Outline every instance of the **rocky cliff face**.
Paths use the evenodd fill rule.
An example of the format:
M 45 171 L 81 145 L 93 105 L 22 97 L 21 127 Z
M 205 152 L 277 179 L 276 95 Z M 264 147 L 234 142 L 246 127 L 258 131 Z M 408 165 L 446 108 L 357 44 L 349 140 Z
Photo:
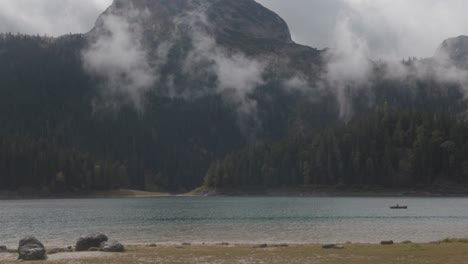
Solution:
M 444 41 L 439 48 L 436 53 L 435 57 L 439 59 L 447 61 L 461 68 L 468 69 L 468 36 L 458 36 L 460 37 L 451 38 Z
M 262 45 L 283 45 L 292 43 L 290 33 L 287 25 L 284 20 L 274 13 L 252 0 L 136 0 L 115 0 L 113 3 L 98 20 L 95 31 L 102 25 L 102 17 L 110 14 L 119 16 L 123 16 L 138 20 L 142 25 L 146 34 L 161 37 L 176 29 L 176 22 L 185 16 L 190 15 L 202 15 L 206 19 L 207 29 L 216 39 L 219 43 L 235 45 L 241 44 Z M 140 17 L 133 17 L 135 10 L 139 12 Z
M 120 0 L 114 0 L 113 4 L 99 17 L 94 28 L 88 35 L 95 37 L 104 34 L 106 30 L 104 25 L 105 18 L 111 16 L 122 18 L 138 25 L 147 46 L 152 49 L 162 42 L 176 42 L 179 49 L 189 48 L 190 44 L 193 40 L 193 33 L 202 31 L 205 35 L 214 39 L 218 45 L 234 51 L 240 51 L 249 56 L 273 56 L 283 64 L 295 59 L 294 68 L 303 68 L 310 71 L 310 62 L 317 62 L 321 52 L 315 49 L 296 44 L 292 40 L 288 26 L 284 20 L 275 13 L 262 6 L 253 0 Z M 309 62 L 303 64 L 300 60 Z

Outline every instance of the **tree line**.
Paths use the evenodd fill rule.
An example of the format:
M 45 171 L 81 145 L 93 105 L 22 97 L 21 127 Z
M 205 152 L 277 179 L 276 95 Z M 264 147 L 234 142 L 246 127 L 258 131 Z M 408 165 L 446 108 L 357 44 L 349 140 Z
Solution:
M 76 149 L 69 149 L 63 148 L 58 145 L 52 140 L 41 138 L 36 139 L 21 137 L 0 137 L 0 185 L 2 189 L 13 190 L 24 188 L 31 188 L 56 193 L 88 190 L 103 190 L 122 187 L 126 186 L 128 178 L 126 163 L 119 162 L 97 157 L 89 153 L 83 152 Z
M 205 186 L 213 188 L 228 189 L 244 187 L 272 187 L 321 185 L 345 186 L 354 185 L 376 185 L 386 187 L 408 187 L 445 182 L 459 184 L 468 182 L 468 121 L 447 114 L 412 111 L 390 111 L 387 106 L 382 106 L 370 115 L 340 126 L 302 137 L 285 140 L 276 143 L 262 144 L 231 154 L 211 166 L 205 178 Z

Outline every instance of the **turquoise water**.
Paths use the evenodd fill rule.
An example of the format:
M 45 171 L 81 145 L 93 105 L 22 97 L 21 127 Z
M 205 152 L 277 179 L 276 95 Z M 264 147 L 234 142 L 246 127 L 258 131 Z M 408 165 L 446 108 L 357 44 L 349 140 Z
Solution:
M 193 197 L 166 197 L 158 198 L 26 200 L 12 201 L 0 201 L 0 244 L 14 246 L 23 235 L 34 235 L 49 245 L 72 245 L 79 236 L 98 231 L 104 232 L 112 238 L 128 243 L 215 243 L 220 242 L 243 243 L 276 243 L 376 242 L 384 240 L 427 242 L 449 237 L 468 237 L 468 198 L 297 198 L 282 197 L 274 198 Z M 397 203 L 410 206 L 408 210 L 389 210 L 389 206 Z

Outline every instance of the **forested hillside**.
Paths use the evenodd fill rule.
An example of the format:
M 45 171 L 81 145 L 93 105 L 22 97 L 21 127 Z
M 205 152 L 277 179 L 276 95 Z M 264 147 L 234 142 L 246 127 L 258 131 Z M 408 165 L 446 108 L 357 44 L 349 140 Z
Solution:
M 124 187 L 149 190 L 186 191 L 204 184 L 211 187 L 288 186 L 315 184 L 375 184 L 397 186 L 434 182 L 437 178 L 460 182 L 465 176 L 464 117 L 467 107 L 464 92 L 464 81 L 456 78 L 464 75 L 433 58 L 403 60 L 397 64 L 369 61 L 369 72 L 364 80 L 330 78 L 330 52 L 294 44 L 286 24 L 279 16 L 252 0 L 217 0 L 208 5 L 206 1 L 116 0 L 98 19 L 90 33 L 61 36 L 57 38 L 6 33 L 0 36 L 0 190 L 41 189 L 51 192 L 67 192 Z M 459 40 L 453 40 L 443 45 L 444 49 L 460 50 Z
M 244 187 L 292 187 L 314 185 L 348 186 L 349 185 L 395 187 L 429 186 L 436 183 L 468 184 L 468 121 L 458 119 L 446 114 L 423 113 L 415 111 L 390 111 L 387 106 L 383 106 L 368 116 L 345 125 L 329 129 L 303 137 L 290 139 L 275 143 L 251 147 L 229 155 L 221 161 L 213 164 L 206 175 L 204 186 L 221 189 L 240 189 Z
M 53 189 L 58 174 L 63 182 L 62 190 L 103 189 L 118 187 L 127 187 L 154 190 L 188 190 L 200 185 L 203 177 L 212 161 L 218 159 L 250 142 L 263 139 L 279 139 L 295 131 L 298 124 L 302 126 L 323 127 L 336 119 L 336 107 L 332 97 L 316 104 L 311 104 L 297 94 L 284 92 L 275 81 L 265 85 L 251 96 L 258 98 L 259 111 L 257 116 L 263 120 L 260 128 L 254 119 L 247 116 L 241 126 L 235 105 L 228 104 L 222 95 L 214 94 L 196 98 L 173 98 L 161 95 L 156 91 L 149 91 L 145 97 L 145 109 L 141 111 L 130 104 L 122 104 L 117 108 L 100 107 L 106 103 L 100 92 L 100 81 L 87 74 L 83 69 L 80 51 L 85 43 L 84 35 L 69 35 L 57 39 L 53 38 L 12 34 L 2 34 L 0 38 L 0 120 L 2 124 L 0 131 L 2 139 L 1 151 L 4 170 L 0 177 L 0 188 L 13 190 L 24 187 Z M 96 168 L 108 171 L 105 182 L 101 180 Z M 328 99 L 331 103 L 332 108 L 326 106 Z M 196 84 L 189 89 L 198 89 Z M 271 93 L 269 97 L 262 96 L 266 93 Z M 16 170 L 16 166 L 22 166 L 21 170 Z M 283 107 L 273 107 L 281 103 Z M 309 122 L 299 122 L 305 118 Z M 116 167 L 120 173 L 114 173 Z

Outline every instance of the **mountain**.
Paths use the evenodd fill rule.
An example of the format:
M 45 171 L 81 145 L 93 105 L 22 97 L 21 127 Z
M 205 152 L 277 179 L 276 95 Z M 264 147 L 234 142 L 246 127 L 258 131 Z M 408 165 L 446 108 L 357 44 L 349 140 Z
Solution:
M 220 44 L 237 47 L 241 44 L 259 49 L 269 46 L 281 46 L 293 44 L 288 27 L 284 20 L 274 13 L 254 1 L 246 0 L 233 1 L 219 0 L 210 1 L 202 0 L 133 0 L 129 1 L 121 0 L 117 0 L 104 12 L 98 20 L 95 30 L 99 30 L 102 25 L 102 18 L 108 15 L 112 15 L 128 17 L 132 13 L 128 10 L 137 10 L 141 12 L 148 10 L 148 15 L 142 19 L 141 24 L 144 30 L 144 35 L 158 39 L 175 31 L 176 24 L 174 23 L 174 19 L 193 12 L 198 12 L 204 16 L 212 26 L 209 30 Z
M 292 92 L 284 90 L 284 82 L 294 77 L 297 71 L 306 79 L 316 73 L 316 69 L 321 62 L 321 51 L 292 43 L 288 26 L 279 16 L 251 0 L 231 1 L 224 0 L 214 1 L 168 0 L 147 1 L 143 0 L 121 1 L 116 0 L 97 20 L 96 25 L 89 33 L 63 36 L 56 38 L 6 34 L 0 35 L 0 118 L 2 125 L 0 132 L 0 189 L 39 188 L 48 191 L 69 191 L 114 188 L 120 186 L 153 190 L 188 190 L 200 185 L 208 167 L 214 161 L 243 146 L 266 140 L 273 140 L 336 122 L 336 107 L 331 96 L 324 95 L 324 101 L 312 102 L 299 91 L 305 81 L 295 81 L 301 86 Z
M 269 10 L 253 0 L 241 0 L 237 1 L 221 0 L 208 1 L 204 0 L 139 0 L 123 1 L 115 0 L 111 6 L 98 18 L 95 27 L 87 34 L 87 38 L 97 38 L 105 34 L 107 30 L 105 21 L 109 16 L 120 18 L 132 24 L 137 24 L 143 38 L 143 43 L 153 54 L 157 52 L 155 48 L 162 44 L 172 44 L 173 50 L 179 49 L 179 52 L 188 52 L 196 43 L 194 34 L 203 34 L 203 36 L 211 38 L 220 46 L 231 52 L 239 52 L 251 57 L 267 59 L 271 59 L 271 63 L 285 71 L 297 70 L 310 74 L 314 73 L 318 65 L 323 63 L 322 58 L 323 52 L 316 49 L 294 43 L 291 38 L 291 33 L 285 21 L 275 13 Z M 175 59 L 176 55 L 170 58 Z
M 445 40 L 441 45 L 437 51 L 435 57 L 440 59 L 447 60 L 452 63 L 453 63 L 459 67 L 463 68 L 468 69 L 468 36 L 462 36 L 464 35 L 458 37 Z
M 347 123 L 339 117 L 343 103 L 353 108 L 354 119 L 364 118 L 377 108 L 385 106 L 388 111 L 401 110 L 457 114 L 467 109 L 459 82 L 422 77 L 420 66 L 427 62 L 404 62 L 404 78 L 391 78 L 389 65 L 373 62 L 368 82 L 347 82 L 342 86 L 327 79 L 329 51 L 299 45 L 293 42 L 287 25 L 279 16 L 252 0 L 116 0 L 97 20 L 95 26 L 90 32 L 53 38 L 36 36 L 0 34 L 0 182 L 0 189 L 16 190 L 24 188 L 42 189 L 46 192 L 66 192 L 124 187 L 152 190 L 186 191 L 201 185 L 209 168 L 229 155 L 244 153 L 251 158 L 257 156 L 241 149 L 290 140 L 301 139 Z M 253 159 L 256 163 L 249 167 L 225 165 L 230 173 L 256 169 L 264 162 L 260 159 Z M 289 166 L 286 159 L 281 174 L 297 175 L 295 166 Z M 360 134 L 344 133 L 341 140 L 360 141 Z M 216 174 L 215 179 L 235 178 Z M 334 144 L 321 146 L 331 152 Z M 277 154 L 282 157 L 284 149 L 276 148 Z M 288 158 L 296 151 L 286 149 Z M 297 185 L 301 181 L 286 179 Z M 417 114 L 408 119 L 420 119 Z

